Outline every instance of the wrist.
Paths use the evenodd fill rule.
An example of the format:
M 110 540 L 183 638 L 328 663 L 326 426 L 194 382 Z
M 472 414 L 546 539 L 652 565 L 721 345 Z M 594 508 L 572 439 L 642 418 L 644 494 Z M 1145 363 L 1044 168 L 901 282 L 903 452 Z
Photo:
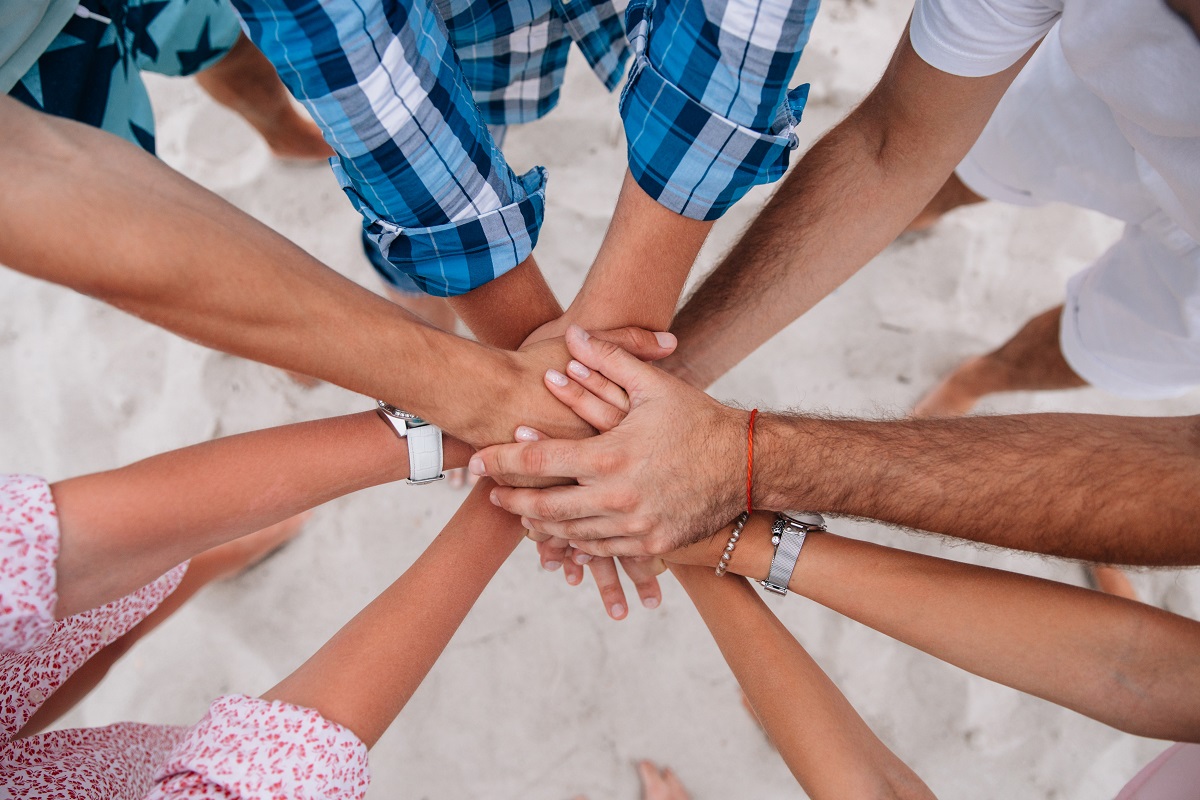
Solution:
M 776 511 L 800 508 L 823 511 L 833 511 L 819 485 L 819 481 L 831 468 L 825 446 L 818 446 L 821 437 L 816 436 L 814 428 L 824 421 L 804 417 L 759 412 L 755 426 L 755 450 L 751 492 L 755 508 Z

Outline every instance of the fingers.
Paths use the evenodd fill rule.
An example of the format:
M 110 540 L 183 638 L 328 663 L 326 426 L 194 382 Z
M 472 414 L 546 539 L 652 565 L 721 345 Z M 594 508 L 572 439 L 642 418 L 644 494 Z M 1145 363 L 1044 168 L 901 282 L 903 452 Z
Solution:
M 653 555 L 647 551 L 645 540 L 624 536 L 615 536 L 613 537 L 587 541 L 571 540 L 570 545 L 577 550 L 597 558 L 606 557 L 637 557 Z
M 625 594 L 621 584 L 615 561 L 610 558 L 597 558 L 591 560 L 588 565 L 595 580 L 603 603 L 610 617 L 615 620 L 622 620 L 627 616 L 628 610 Z
M 579 519 L 568 519 L 564 521 L 555 521 L 523 516 L 522 523 L 526 528 L 545 536 L 552 536 L 572 540 L 598 540 L 627 534 L 626 526 L 618 519 L 605 516 L 584 516 Z
M 537 548 L 541 565 L 546 571 L 556 571 L 562 567 L 569 557 L 571 549 L 566 540 L 550 537 L 538 541 Z
M 590 460 L 585 441 L 549 439 L 491 446 L 479 451 L 470 458 L 469 469 L 473 475 L 491 477 L 503 483 L 520 485 L 522 479 L 551 477 L 566 478 L 591 477 Z
M 573 485 L 538 489 L 497 486 L 489 493 L 492 503 L 515 515 L 526 518 L 533 523 L 569 521 L 592 517 L 606 510 L 603 495 L 592 488 Z M 560 535 L 559 529 L 550 529 L 536 524 L 527 528 L 553 535 Z M 579 538 L 594 538 L 594 534 L 581 527 Z M 623 532 L 613 524 L 603 525 L 605 530 Z M 597 517 L 595 523 L 609 519 Z
M 637 327 L 626 327 L 624 328 L 593 332 L 596 337 L 616 345 L 642 361 L 651 361 L 664 358 L 675 350 L 678 341 L 674 335 L 666 332 L 653 332 Z
M 601 373 L 621 387 L 632 396 L 636 394 L 641 386 L 655 374 L 655 368 L 643 363 L 629 353 L 612 343 L 590 335 L 577 325 L 570 325 L 565 336 L 569 352 L 574 358 L 590 369 Z
M 623 390 L 574 360 L 567 367 L 576 366 L 591 377 L 594 383 L 605 382 L 610 388 L 609 394 L 619 401 L 620 406 L 609 402 L 588 389 L 577 380 L 572 380 L 556 370 L 548 370 L 544 377 L 545 383 L 550 392 L 561 402 L 600 432 L 611 430 L 624 418 L 628 409 L 628 400 Z
M 648 609 L 656 609 L 661 603 L 662 597 L 661 590 L 657 576 L 666 570 L 665 564 L 661 559 L 653 558 L 622 558 L 621 564 L 629 578 L 633 581 L 637 592 L 643 606 Z
M 567 369 L 571 377 L 578 382 L 585 388 L 605 402 L 620 409 L 624 412 L 628 412 L 630 407 L 627 393 L 619 386 L 598 372 L 591 370 L 583 364 L 574 360 L 568 362 Z

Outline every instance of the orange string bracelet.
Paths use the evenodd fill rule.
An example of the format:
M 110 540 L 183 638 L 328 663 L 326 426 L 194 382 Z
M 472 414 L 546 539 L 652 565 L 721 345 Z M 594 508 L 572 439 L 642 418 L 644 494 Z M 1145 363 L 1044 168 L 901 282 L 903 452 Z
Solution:
M 747 514 L 753 513 L 752 500 L 752 493 L 754 429 L 755 421 L 759 410 L 756 408 L 750 412 L 748 430 L 748 449 L 747 468 L 746 491 L 746 500 Z

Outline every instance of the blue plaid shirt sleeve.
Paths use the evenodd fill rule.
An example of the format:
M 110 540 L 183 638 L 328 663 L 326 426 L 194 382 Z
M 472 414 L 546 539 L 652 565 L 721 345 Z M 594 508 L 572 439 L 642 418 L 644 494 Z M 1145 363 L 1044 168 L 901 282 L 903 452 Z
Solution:
M 341 186 L 362 215 L 364 229 L 389 264 L 410 277 L 426 293 L 442 296 L 460 295 L 495 278 L 524 260 L 533 251 L 544 214 L 545 171 L 539 167 L 519 177 L 510 169 L 482 119 L 433 3 L 428 0 L 233 0 L 249 36 L 274 65 L 288 88 L 308 109 L 336 153 L 331 162 Z
M 632 0 L 625 19 L 635 58 L 621 101 L 631 173 L 642 189 L 664 206 L 691 219 L 716 220 L 753 186 L 778 180 L 786 169 L 790 151 L 798 145 L 794 130 L 807 99 L 808 84 L 788 92 L 787 83 L 797 65 L 819 6 L 817 0 Z

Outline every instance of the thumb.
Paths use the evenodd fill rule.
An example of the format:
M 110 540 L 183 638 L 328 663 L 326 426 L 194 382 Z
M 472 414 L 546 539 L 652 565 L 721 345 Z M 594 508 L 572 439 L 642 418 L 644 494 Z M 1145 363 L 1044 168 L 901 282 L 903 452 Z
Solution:
M 578 325 L 570 325 L 565 336 L 568 349 L 573 357 L 588 367 L 600 373 L 615 384 L 624 389 L 629 396 L 631 404 L 636 404 L 654 379 L 656 370 L 613 343 L 589 334 Z
M 676 349 L 677 341 L 675 335 L 665 332 L 653 332 L 642 328 L 630 326 L 616 329 L 593 332 L 593 336 L 616 345 L 642 361 L 656 361 L 669 355 Z

